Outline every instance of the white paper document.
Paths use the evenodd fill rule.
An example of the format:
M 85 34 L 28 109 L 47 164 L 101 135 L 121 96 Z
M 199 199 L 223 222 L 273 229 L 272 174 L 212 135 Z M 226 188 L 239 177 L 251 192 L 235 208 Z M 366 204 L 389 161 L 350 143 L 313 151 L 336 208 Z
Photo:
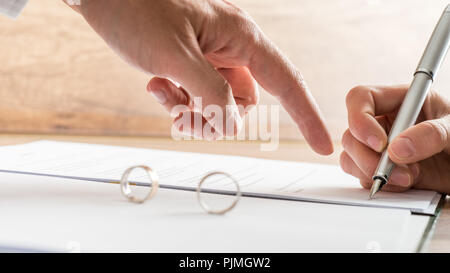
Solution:
M 408 210 L 358 207 L 244 197 L 232 211 L 222 216 L 206 214 L 200 207 L 195 192 L 160 189 L 155 197 L 143 204 L 131 203 L 121 195 L 119 185 L 107 183 L 96 183 L 51 177 L 5 173 L 0 173 L 0 241 L 0 251 L 8 251 L 117 252 L 319 252 L 416 252 L 423 241 L 424 233 L 431 217 L 411 214 Z
M 119 181 L 124 171 L 134 165 L 147 165 L 158 173 L 161 187 L 186 190 L 195 190 L 201 178 L 210 171 L 224 171 L 233 176 L 239 183 L 244 196 L 262 197 L 346 205 L 406 209 L 416 213 L 434 215 L 441 195 L 433 191 L 413 190 L 403 193 L 379 192 L 374 200 L 368 200 L 368 192 L 359 185 L 358 180 L 344 173 L 338 166 L 252 158 L 244 157 L 193 153 L 99 145 L 48 141 L 39 141 L 26 144 L 0 147 L 0 171 L 42 175 L 102 182 L 108 182 Z M 208 185 L 208 189 L 219 192 L 229 189 L 229 180 L 218 180 Z M 131 181 L 145 183 L 148 181 L 142 177 L 131 177 Z

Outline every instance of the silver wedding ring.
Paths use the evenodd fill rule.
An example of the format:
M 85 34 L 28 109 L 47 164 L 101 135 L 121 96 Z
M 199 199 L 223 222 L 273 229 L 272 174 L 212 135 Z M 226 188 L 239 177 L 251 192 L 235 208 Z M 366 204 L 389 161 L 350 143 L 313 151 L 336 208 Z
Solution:
M 158 179 L 158 175 L 152 169 L 147 166 L 140 165 L 142 166 L 134 166 L 129 168 L 124 172 L 120 182 L 122 194 L 130 201 L 136 203 L 143 203 L 148 200 L 152 198 L 156 193 L 159 187 Z M 140 169 L 144 170 L 147 174 L 150 181 L 150 190 L 143 198 L 139 198 L 133 195 L 128 179 L 132 171 L 137 170 L 135 169 Z
M 197 189 L 197 198 L 201 207 L 208 213 L 211 214 L 216 214 L 221 215 L 226 213 L 233 209 L 237 204 L 239 201 L 241 197 L 241 192 L 239 184 L 232 176 L 226 173 L 222 172 L 211 172 L 204 176 L 199 183 Z M 216 175 L 221 175 L 226 177 L 232 181 L 236 187 L 236 193 L 235 198 L 231 205 L 223 209 L 213 209 L 208 206 L 202 199 L 201 196 L 201 192 L 202 186 L 207 179 Z

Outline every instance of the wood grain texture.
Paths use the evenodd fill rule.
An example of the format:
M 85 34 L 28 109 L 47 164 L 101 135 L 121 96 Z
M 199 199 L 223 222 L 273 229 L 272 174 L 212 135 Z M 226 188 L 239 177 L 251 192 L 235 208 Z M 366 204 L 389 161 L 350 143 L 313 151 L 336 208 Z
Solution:
M 335 154 L 328 156 L 321 156 L 314 152 L 312 150 L 305 141 L 285 141 L 281 142 L 278 149 L 274 151 L 261 151 L 260 146 L 263 142 L 257 141 L 223 141 L 211 142 L 195 140 L 187 141 L 176 141 L 169 138 L 141 137 L 92 136 L 46 135 L 19 134 L 0 134 L 0 146 L 18 144 L 41 140 L 49 140 L 101 144 L 121 146 L 126 146 L 142 148 L 151 148 L 167 150 L 216 154 L 222 154 L 242 156 L 249 156 L 258 158 L 297 161 L 302 161 L 331 164 L 338 164 L 339 160 L 339 155 L 342 150 L 339 143 L 335 143 Z
M 153 135 L 166 136 L 170 134 L 171 119 L 144 89 L 150 76 L 131 68 L 118 58 L 90 28 L 81 17 L 58 0 L 30 1 L 18 21 L 0 17 L 0 130 L 6 132 L 26 132 L 125 135 Z M 330 128 L 334 139 L 339 139 L 346 126 L 345 95 L 350 88 L 358 84 L 392 84 L 409 82 L 413 71 L 435 23 L 447 1 L 443 0 L 426 1 L 416 0 L 366 0 L 319 1 L 311 0 L 234 0 L 236 4 L 249 12 L 267 35 L 278 45 L 302 72 L 319 104 Z M 284 110 L 281 114 L 281 138 L 300 139 L 301 135 Z M 449 97 L 450 76 L 450 65 L 446 62 L 434 87 Z M 277 104 L 275 99 L 263 92 L 261 104 Z
M 10 132 L 43 132 L 74 133 L 146 135 L 168 134 L 170 119 L 145 91 L 146 84 L 150 77 L 138 72 L 119 59 L 89 27 L 80 16 L 64 5 L 60 0 L 31 1 L 18 21 L 4 19 L 0 20 L 0 44 L 2 48 L 0 52 L 0 129 Z
M 216 142 L 192 141 L 175 141 L 170 139 L 164 138 L 134 137 L 76 136 L 46 135 L 26 135 L 0 134 L 0 146 L 18 144 L 41 140 L 51 140 L 113 145 L 181 151 L 233 155 L 248 156 L 260 158 L 312 162 L 330 164 L 338 164 L 339 160 L 339 153 L 342 149 L 338 143 L 335 143 L 337 152 L 330 156 L 325 157 L 315 154 L 304 141 L 285 141 L 281 143 L 278 150 L 271 152 L 260 152 L 260 142 L 253 141 L 231 142 L 220 141 Z M 437 221 L 433 235 L 429 241 L 425 243 L 425 252 L 450 252 L 450 197 L 447 201 Z

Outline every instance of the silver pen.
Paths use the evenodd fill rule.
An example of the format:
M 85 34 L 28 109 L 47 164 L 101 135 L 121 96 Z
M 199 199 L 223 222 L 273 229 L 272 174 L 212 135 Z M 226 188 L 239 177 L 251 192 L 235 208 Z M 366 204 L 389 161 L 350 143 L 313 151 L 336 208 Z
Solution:
M 414 74 L 414 78 L 401 106 L 388 137 L 388 143 L 394 140 L 401 132 L 414 125 L 423 106 L 425 99 L 433 81 L 444 59 L 450 44 L 450 5 L 448 5 L 444 11 L 440 19 L 435 28 L 417 68 Z M 368 198 L 372 199 L 377 192 L 387 183 L 395 165 L 389 158 L 386 148 L 382 154 L 376 170 L 373 177 L 374 181 Z

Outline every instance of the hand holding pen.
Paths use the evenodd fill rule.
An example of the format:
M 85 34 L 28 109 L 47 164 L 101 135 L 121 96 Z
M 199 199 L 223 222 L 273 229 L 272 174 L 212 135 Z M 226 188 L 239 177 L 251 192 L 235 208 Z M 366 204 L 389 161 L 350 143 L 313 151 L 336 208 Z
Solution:
M 404 97 L 408 90 L 408 86 L 378 87 L 360 86 L 352 89 L 346 99 L 348 111 L 349 129 L 347 129 L 342 138 L 343 151 L 340 158 L 340 165 L 345 172 L 358 178 L 364 188 L 371 189 L 373 182 L 372 178 L 383 151 L 386 147 L 390 158 L 396 165 L 390 177 L 389 183 L 384 186 L 382 190 L 397 192 L 402 192 L 411 188 L 435 190 L 444 193 L 450 194 L 450 102 L 435 92 L 430 92 L 426 98 L 416 124 L 398 135 L 391 143 L 387 144 L 387 135 L 390 131 Z
M 397 97 L 391 94 L 375 103 L 376 92 L 371 93 L 369 100 L 359 106 L 366 116 L 375 116 L 377 112 L 384 112 L 379 109 L 390 109 L 381 114 L 392 113 L 395 109 L 396 116 L 394 121 L 391 117 L 392 124 L 389 129 L 389 134 L 386 139 L 383 134 L 370 134 L 358 132 L 363 127 L 370 126 L 375 120 L 360 120 L 356 118 L 357 124 L 352 123 L 354 118 L 349 106 L 349 115 L 350 131 L 358 140 L 371 146 L 374 150 L 382 153 L 377 166 L 372 175 L 373 181 L 369 195 L 370 200 L 383 187 L 395 181 L 405 187 L 409 186 L 414 179 L 420 178 L 420 168 L 416 165 L 412 165 L 410 175 L 403 169 L 402 165 L 396 166 L 396 161 L 401 164 L 410 163 L 412 159 L 420 160 L 437 152 L 441 152 L 448 149 L 449 128 L 447 107 L 444 107 L 444 111 L 437 112 L 434 107 L 425 112 L 429 116 L 435 114 L 445 116 L 441 119 L 420 124 L 415 128 L 409 128 L 416 123 L 425 101 L 429 103 L 434 98 L 427 97 L 432 83 L 445 57 L 450 46 L 450 4 L 444 11 L 433 32 L 424 53 L 414 74 L 414 78 L 406 94 L 402 95 L 400 104 Z M 447 154 L 442 157 L 445 163 L 439 166 L 446 172 L 450 171 L 450 159 Z M 361 94 L 353 95 L 356 91 L 352 91 L 347 99 L 347 104 L 351 106 L 352 102 Z M 417 155 L 415 144 L 424 149 L 422 157 Z M 416 137 L 421 131 L 423 135 L 421 139 Z M 382 121 L 383 117 L 379 117 L 377 121 Z M 343 162 L 347 158 L 343 154 Z M 438 181 L 443 177 L 439 176 Z M 370 163 L 360 163 L 361 165 Z M 448 179 L 445 184 L 449 184 Z

